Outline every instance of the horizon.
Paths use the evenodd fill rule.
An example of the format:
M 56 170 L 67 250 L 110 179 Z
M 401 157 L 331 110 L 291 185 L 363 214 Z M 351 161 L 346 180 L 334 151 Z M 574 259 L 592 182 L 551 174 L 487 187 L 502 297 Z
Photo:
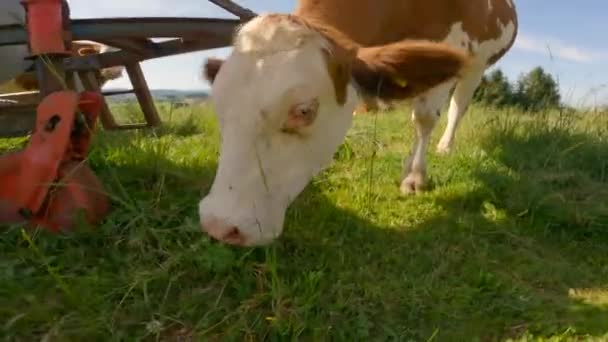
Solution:
M 608 43 L 601 34 L 608 31 L 608 21 L 604 20 L 602 14 L 608 12 L 608 3 L 586 3 L 587 7 L 578 6 L 572 2 L 558 0 L 551 3 L 533 2 L 520 0 L 515 2 L 518 12 L 520 27 L 516 41 L 508 53 L 486 72 L 500 68 L 511 83 L 515 83 L 519 76 L 539 66 L 552 75 L 558 83 L 563 102 L 574 107 L 587 107 L 608 105 L 608 68 L 602 67 L 608 64 Z M 168 6 L 168 0 L 132 0 L 128 2 L 117 0 L 106 0 L 102 2 L 92 2 L 84 0 L 69 0 L 72 18 L 135 17 L 203 17 L 236 18 L 233 15 L 210 2 L 201 0 L 175 0 Z M 231 52 L 231 47 L 227 47 L 143 61 L 142 67 L 151 90 L 210 91 L 209 85 L 201 76 L 200 69 L 206 58 L 211 57 L 225 58 Z M 295 10 L 296 0 L 277 2 L 269 0 L 239 0 L 239 4 L 261 14 L 271 12 L 287 13 Z M 127 76 L 110 82 L 103 88 L 131 88 L 130 83 Z

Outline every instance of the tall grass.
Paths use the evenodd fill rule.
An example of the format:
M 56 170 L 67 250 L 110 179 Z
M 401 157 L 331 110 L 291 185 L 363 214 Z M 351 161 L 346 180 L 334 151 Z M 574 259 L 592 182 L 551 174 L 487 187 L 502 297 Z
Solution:
M 413 197 L 401 197 L 398 187 L 402 158 L 409 152 L 413 136 L 408 107 L 372 116 L 359 116 L 331 166 L 314 179 L 288 210 L 284 235 L 268 248 L 239 249 L 213 243 L 199 229 L 197 204 L 210 187 L 217 164 L 219 134 L 214 114 L 206 107 L 172 109 L 167 103 L 158 105 L 167 124 L 159 129 L 134 132 L 103 132 L 97 136 L 89 160 L 112 196 L 114 208 L 102 226 L 60 236 L 8 226 L 0 235 L 0 330 L 6 340 L 164 340 L 229 341 L 234 340 L 457 341 L 608 340 L 608 140 L 606 114 L 545 112 L 537 115 L 472 107 L 457 133 L 455 152 L 442 157 L 429 150 L 429 173 L 433 186 L 428 193 Z M 135 110 L 127 104 L 115 107 L 122 119 L 134 120 Z M 21 140 L 1 140 L 3 151 L 21 145 Z M 433 147 L 444 126 L 443 120 L 432 140 Z

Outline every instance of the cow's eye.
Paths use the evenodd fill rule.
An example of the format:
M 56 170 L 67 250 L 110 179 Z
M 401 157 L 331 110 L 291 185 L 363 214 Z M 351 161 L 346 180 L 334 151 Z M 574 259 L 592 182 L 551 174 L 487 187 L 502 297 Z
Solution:
M 288 132 L 300 129 L 309 126 L 313 123 L 317 116 L 319 108 L 319 102 L 317 98 L 310 100 L 292 105 L 288 113 L 288 116 L 285 124 L 283 130 Z
M 317 110 L 318 106 L 318 102 L 307 102 L 309 103 L 305 103 L 297 105 L 296 106 L 294 110 L 297 112 L 294 114 L 303 118 L 310 118 L 316 115 Z

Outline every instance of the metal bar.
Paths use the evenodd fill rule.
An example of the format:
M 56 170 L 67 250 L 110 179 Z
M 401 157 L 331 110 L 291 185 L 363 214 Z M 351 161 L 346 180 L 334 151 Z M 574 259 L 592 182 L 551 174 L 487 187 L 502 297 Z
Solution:
M 36 113 L 37 104 L 30 104 L 24 105 L 19 104 L 7 106 L 0 105 L 0 137 L 5 138 L 26 136 L 32 131 L 35 126 L 37 111 Z
M 209 1 L 231 13 L 237 16 L 243 21 L 247 21 L 257 16 L 258 15 L 254 12 L 237 4 L 232 1 L 228 0 L 209 0 Z
M 37 91 L 30 91 L 26 92 L 10 93 L 4 94 L 0 94 L 0 115 L 2 115 L 2 110 L 3 106 L 7 106 L 2 103 L 2 100 L 14 101 L 20 104 L 25 103 L 38 103 L 41 99 L 40 93 Z
M 98 42 L 107 45 L 119 48 L 126 51 L 141 55 L 145 54 L 146 50 L 149 49 L 154 48 L 155 44 L 154 42 L 148 39 L 136 38 L 115 38 L 109 39 L 98 40 Z
M 90 40 L 114 38 L 174 38 L 178 37 L 189 38 L 199 38 L 210 34 L 215 35 L 227 35 L 232 36 L 232 32 L 241 23 L 237 20 L 210 18 L 118 18 L 96 19 L 80 19 L 72 20 L 72 33 L 75 40 Z
M 0 46 L 7 45 L 20 45 L 27 44 L 28 38 L 27 30 L 25 28 L 22 24 L 13 24 L 11 25 L 4 25 L 0 26 Z
M 63 70 L 62 57 L 58 56 L 48 56 L 47 58 L 37 57 L 35 61 L 37 76 L 41 97 L 44 97 L 56 91 L 64 90 L 67 88 L 65 71 Z
M 135 17 L 131 18 L 71 19 L 71 31 L 73 40 L 101 40 L 119 38 L 174 38 L 179 37 L 193 39 L 203 39 L 207 36 L 211 35 L 231 37 L 236 27 L 241 24 L 241 20 L 213 18 L 180 18 Z M 0 26 L 0 46 L 4 45 L 27 44 L 27 29 L 21 25 Z
M 144 74 L 138 62 L 133 64 L 126 65 L 126 71 L 134 87 L 135 94 L 142 110 L 146 121 L 149 126 L 154 127 L 158 126 L 162 123 L 155 106 L 153 97 L 147 85 Z
M 135 92 L 132 88 L 131 90 L 109 91 L 103 92 L 102 94 L 105 96 L 112 96 L 128 94 L 132 94 Z
M 99 72 L 98 69 L 94 71 L 89 71 L 79 72 L 78 74 L 85 89 L 91 91 L 101 92 L 100 85 L 97 76 Z M 111 112 L 107 103 L 104 98 L 102 100 L 101 109 L 99 117 L 100 121 L 102 125 L 105 129 L 113 129 L 118 125 L 115 120 Z
M 115 66 L 120 66 L 140 62 L 144 60 L 163 57 L 196 51 L 231 46 L 230 38 L 215 36 L 209 36 L 204 39 L 195 41 L 184 41 L 177 39 L 156 44 L 154 49 L 149 49 L 145 55 L 136 54 L 125 51 L 109 52 L 99 54 L 84 56 L 72 57 L 64 59 L 64 67 L 68 70 L 76 71 L 77 70 L 92 70 L 105 68 Z
M 0 102 L 0 116 L 12 115 L 16 112 L 20 112 L 24 110 L 36 110 L 37 103 L 10 103 Z

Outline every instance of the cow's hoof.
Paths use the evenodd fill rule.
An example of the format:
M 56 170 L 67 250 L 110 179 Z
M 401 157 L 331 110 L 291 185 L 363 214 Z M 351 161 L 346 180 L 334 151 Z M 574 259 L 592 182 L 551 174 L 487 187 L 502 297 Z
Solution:
M 426 191 L 426 180 L 424 175 L 419 173 L 410 173 L 401 183 L 400 190 L 403 195 L 414 195 L 417 193 L 421 193 Z
M 452 150 L 452 144 L 447 142 L 441 141 L 440 141 L 437 146 L 436 150 L 438 154 L 445 155 L 450 154 Z

